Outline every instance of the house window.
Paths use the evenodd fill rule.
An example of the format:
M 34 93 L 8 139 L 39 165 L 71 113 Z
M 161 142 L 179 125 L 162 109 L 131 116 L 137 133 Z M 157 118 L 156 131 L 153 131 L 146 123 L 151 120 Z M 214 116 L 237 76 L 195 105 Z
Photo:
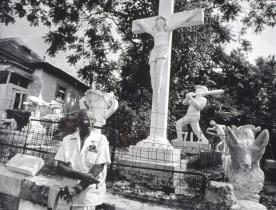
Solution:
M 6 84 L 9 72 L 5 71 L 0 71 L 0 84 Z
M 24 88 L 27 88 L 29 81 L 29 80 L 17 74 L 13 73 L 11 73 L 10 82 L 11 83 Z
M 55 100 L 59 102 L 64 102 L 66 95 L 66 88 L 61 86 L 62 85 L 57 85 L 57 88 L 55 96 Z
M 20 93 L 16 93 L 15 96 L 13 107 L 13 109 L 23 109 L 23 104 L 26 100 L 27 97 L 26 94 Z

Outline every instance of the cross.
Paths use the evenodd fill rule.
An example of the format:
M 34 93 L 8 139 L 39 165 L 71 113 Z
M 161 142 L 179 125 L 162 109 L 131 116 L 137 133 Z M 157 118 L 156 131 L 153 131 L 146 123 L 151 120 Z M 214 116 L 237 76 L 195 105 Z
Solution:
M 165 38 L 161 42 L 166 45 L 165 50 L 167 52 L 162 52 L 162 54 L 165 54 L 164 63 L 160 69 L 157 65 L 156 70 L 160 71 L 161 68 L 162 76 L 157 78 L 161 81 L 156 84 L 160 84 L 157 89 L 158 91 L 154 90 L 156 88 L 153 88 L 153 93 L 152 105 L 151 116 L 150 133 L 150 137 L 154 139 L 167 139 L 167 129 L 168 107 L 169 92 L 170 72 L 171 55 L 172 31 L 174 29 L 181 27 L 185 27 L 199 25 L 204 23 L 204 10 L 200 9 L 173 13 L 174 7 L 174 0 L 159 0 L 159 16 L 164 17 L 167 21 L 169 27 L 172 26 L 170 31 L 163 32 Z M 156 17 L 148 17 L 150 18 L 141 19 L 133 21 L 132 26 L 132 32 L 136 34 L 147 32 L 149 33 L 150 28 L 154 28 L 157 21 Z M 141 22 L 149 27 L 148 28 L 142 27 Z M 156 45 L 156 38 L 155 40 L 154 40 Z

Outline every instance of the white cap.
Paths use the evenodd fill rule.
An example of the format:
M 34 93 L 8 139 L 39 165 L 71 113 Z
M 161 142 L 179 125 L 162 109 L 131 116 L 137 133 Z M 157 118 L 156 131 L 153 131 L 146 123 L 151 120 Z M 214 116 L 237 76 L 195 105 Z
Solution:
M 200 93 L 201 92 L 209 91 L 208 90 L 208 88 L 206 86 L 196 85 L 195 87 L 196 91 L 197 89 L 201 89 Z

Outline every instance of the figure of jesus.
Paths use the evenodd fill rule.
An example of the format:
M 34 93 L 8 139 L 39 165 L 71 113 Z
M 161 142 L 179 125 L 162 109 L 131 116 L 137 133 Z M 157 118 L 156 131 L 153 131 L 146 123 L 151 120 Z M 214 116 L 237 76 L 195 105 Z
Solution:
M 149 26 L 142 20 L 137 20 L 135 23 L 141 27 L 154 38 L 154 47 L 151 51 L 149 59 L 150 70 L 151 82 L 153 93 L 155 97 L 155 103 L 158 103 L 162 82 L 164 72 L 164 66 L 168 56 L 169 48 L 169 42 L 170 32 L 187 22 L 191 19 L 197 14 L 191 12 L 187 17 L 169 26 L 167 19 L 161 16 L 158 16 L 155 21 L 155 25 L 154 29 Z

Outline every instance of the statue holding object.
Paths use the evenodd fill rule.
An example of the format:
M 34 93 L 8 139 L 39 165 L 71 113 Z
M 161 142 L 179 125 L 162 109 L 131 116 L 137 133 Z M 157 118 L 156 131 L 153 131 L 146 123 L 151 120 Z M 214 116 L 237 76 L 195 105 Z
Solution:
M 85 96 L 80 99 L 79 102 L 80 109 L 87 109 L 91 110 L 94 115 L 95 120 L 96 118 L 95 126 L 101 127 L 105 125 L 106 124 L 106 120 L 117 110 L 118 106 L 118 102 L 112 95 L 108 93 L 104 93 L 98 90 L 94 89 L 90 89 L 85 92 Z
M 177 139 L 182 139 L 183 131 L 182 132 L 182 127 L 188 124 L 191 126 L 193 133 L 199 138 L 197 139 L 203 143 L 204 143 L 208 144 L 209 142 L 202 132 L 202 131 L 199 124 L 200 116 L 200 111 L 206 106 L 207 102 L 206 96 L 208 95 L 221 94 L 225 91 L 221 90 L 218 90 L 208 91 L 208 88 L 206 86 L 196 85 L 195 88 L 195 93 L 192 92 L 187 94 L 185 99 L 183 102 L 184 105 L 189 105 L 187 112 L 184 117 L 183 117 L 176 122 L 176 125 Z

